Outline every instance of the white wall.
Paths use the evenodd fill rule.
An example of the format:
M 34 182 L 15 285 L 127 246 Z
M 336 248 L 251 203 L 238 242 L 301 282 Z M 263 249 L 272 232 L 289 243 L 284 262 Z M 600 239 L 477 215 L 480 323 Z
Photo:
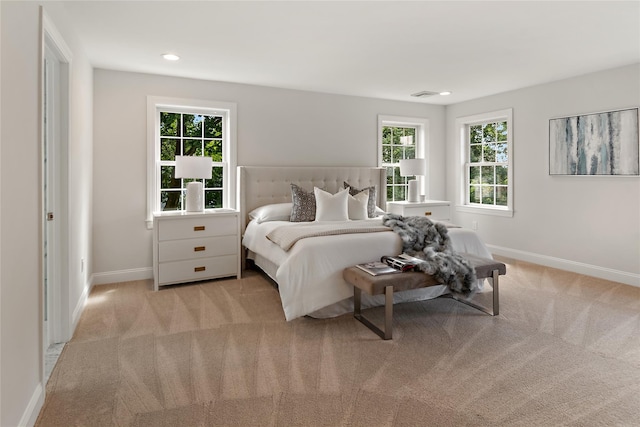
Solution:
M 550 118 L 640 106 L 640 65 L 629 66 L 523 89 L 449 106 L 446 111 L 447 155 L 447 198 L 456 200 L 457 149 L 459 142 L 456 138 L 455 119 L 460 117 L 513 107 L 514 217 L 510 218 L 473 214 L 454 211 L 454 221 L 470 228 L 473 220 L 478 221 L 478 232 L 496 253 L 640 286 L 640 177 L 590 177 L 548 176 L 548 127 Z
M 1 1 L 1 83 L 2 87 L 1 112 L 2 116 L 0 174 L 0 233 L 2 237 L 0 245 L 1 262 L 0 281 L 2 299 L 0 305 L 1 344 L 0 349 L 0 403 L 1 411 L 0 426 L 28 425 L 35 421 L 44 397 L 44 374 L 41 363 L 42 351 L 41 223 L 41 143 L 39 133 L 39 107 L 40 33 L 39 8 L 42 3 L 73 53 L 70 105 L 72 119 L 69 140 L 69 174 L 72 181 L 69 200 L 70 231 L 69 240 L 70 253 L 69 298 L 68 305 L 71 311 L 77 307 L 80 296 L 88 292 L 88 280 L 79 273 L 79 258 L 90 258 L 90 234 L 92 134 L 91 108 L 92 70 L 70 28 L 65 19 L 65 13 L 61 6 L 47 2 Z
M 105 283 L 143 276 L 151 277 L 152 256 L 151 231 L 146 229 L 146 99 L 147 95 L 237 102 L 238 132 L 238 165 L 377 166 L 377 114 L 428 118 L 430 123 L 430 195 L 435 198 L 444 196 L 444 107 L 417 103 L 386 101 L 359 97 L 333 95 L 255 86 L 104 70 L 98 69 L 94 75 L 94 211 L 93 218 L 95 283 Z

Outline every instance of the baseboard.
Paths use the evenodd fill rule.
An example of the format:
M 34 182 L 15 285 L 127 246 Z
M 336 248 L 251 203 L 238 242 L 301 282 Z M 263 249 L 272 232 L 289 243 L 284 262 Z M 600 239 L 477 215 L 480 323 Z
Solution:
M 72 314 L 70 329 L 70 334 L 69 339 L 72 337 L 85 306 L 92 287 L 92 282 L 87 283 L 81 296 L 80 297 Z
M 107 272 L 93 274 L 91 281 L 93 285 L 102 285 L 106 284 L 140 280 L 153 279 L 153 270 L 150 266 L 146 268 L 140 268 Z
M 487 244 L 487 246 L 492 253 L 498 255 L 546 266 L 613 281 L 637 287 L 640 287 L 640 274 L 631 273 L 583 263 L 573 261 L 529 252 Z
M 38 384 L 18 424 L 19 427 L 26 426 L 34 426 L 44 403 L 43 384 Z

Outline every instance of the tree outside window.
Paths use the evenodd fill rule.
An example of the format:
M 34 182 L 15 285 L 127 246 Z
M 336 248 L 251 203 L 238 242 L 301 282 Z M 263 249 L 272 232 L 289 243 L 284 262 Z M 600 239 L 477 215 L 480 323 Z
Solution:
M 382 161 L 381 166 L 385 167 L 387 171 L 387 201 L 404 201 L 407 197 L 407 181 L 416 177 L 404 177 L 400 175 L 400 160 L 416 158 L 417 138 L 418 134 L 417 127 L 411 126 L 382 126 Z
M 468 138 L 469 142 L 468 159 L 468 175 L 469 179 L 468 204 L 474 204 L 496 206 L 508 206 L 508 165 L 509 161 L 508 142 L 508 121 L 497 121 L 468 126 Z
M 206 209 L 223 207 L 223 181 L 225 164 L 223 156 L 223 150 L 225 133 L 224 124 L 224 115 L 206 114 L 191 114 L 168 111 L 159 111 L 159 149 L 160 181 L 159 192 L 160 210 L 183 210 L 185 201 L 185 191 L 187 183 L 194 180 L 175 178 L 175 159 L 176 155 L 189 156 L 207 156 L 213 158 L 212 179 L 199 180 L 204 183 Z
M 483 113 L 472 116 L 461 117 L 456 120 L 456 128 L 459 129 L 461 154 L 459 191 L 458 196 L 459 203 L 455 209 L 459 211 L 473 213 L 479 213 L 513 217 L 513 109 L 506 109 L 498 111 Z

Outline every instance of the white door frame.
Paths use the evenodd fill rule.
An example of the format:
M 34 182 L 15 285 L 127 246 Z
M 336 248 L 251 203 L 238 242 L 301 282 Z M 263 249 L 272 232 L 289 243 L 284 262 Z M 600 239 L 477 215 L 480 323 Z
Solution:
M 70 75 L 72 54 L 66 43 L 42 7 L 40 11 L 41 32 L 40 101 L 41 171 L 41 212 L 42 216 L 40 252 L 42 261 L 44 264 L 44 251 L 45 234 L 53 225 L 55 258 L 55 265 L 50 269 L 54 271 L 54 277 L 49 290 L 49 315 L 49 330 L 52 338 L 47 337 L 44 320 L 44 312 L 47 301 L 44 294 L 45 270 L 43 263 L 41 268 L 42 286 L 41 310 L 42 318 L 41 342 L 43 347 L 41 352 L 42 364 L 42 379 L 44 383 L 44 358 L 49 342 L 62 342 L 70 340 L 71 322 L 71 312 L 69 306 L 69 258 L 68 195 L 69 186 L 68 173 L 70 102 Z M 54 190 L 53 195 L 55 208 L 54 219 L 47 224 L 45 200 L 46 183 L 45 170 L 45 131 L 54 138 L 52 142 L 51 159 L 55 162 L 48 167 L 56 173 L 48 179 L 54 179 Z M 48 87 L 56 87 L 54 92 L 58 97 L 54 102 L 55 113 L 48 129 L 44 128 L 45 75 L 46 57 L 55 62 L 54 72 Z

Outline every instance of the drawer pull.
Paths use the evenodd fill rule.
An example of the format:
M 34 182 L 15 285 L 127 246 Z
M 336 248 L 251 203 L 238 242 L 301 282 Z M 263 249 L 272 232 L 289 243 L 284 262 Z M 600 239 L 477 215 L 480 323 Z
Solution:
M 197 252 L 201 251 L 205 251 L 206 247 L 204 246 L 197 246 L 199 247 L 194 247 L 194 251 Z
M 198 272 L 205 271 L 206 269 L 205 265 L 200 267 L 196 267 L 194 268 L 194 272 Z
M 432 214 L 432 212 L 431 211 L 427 211 L 423 214 L 426 216 L 431 216 Z
M 205 226 L 194 226 L 194 231 L 205 231 Z

